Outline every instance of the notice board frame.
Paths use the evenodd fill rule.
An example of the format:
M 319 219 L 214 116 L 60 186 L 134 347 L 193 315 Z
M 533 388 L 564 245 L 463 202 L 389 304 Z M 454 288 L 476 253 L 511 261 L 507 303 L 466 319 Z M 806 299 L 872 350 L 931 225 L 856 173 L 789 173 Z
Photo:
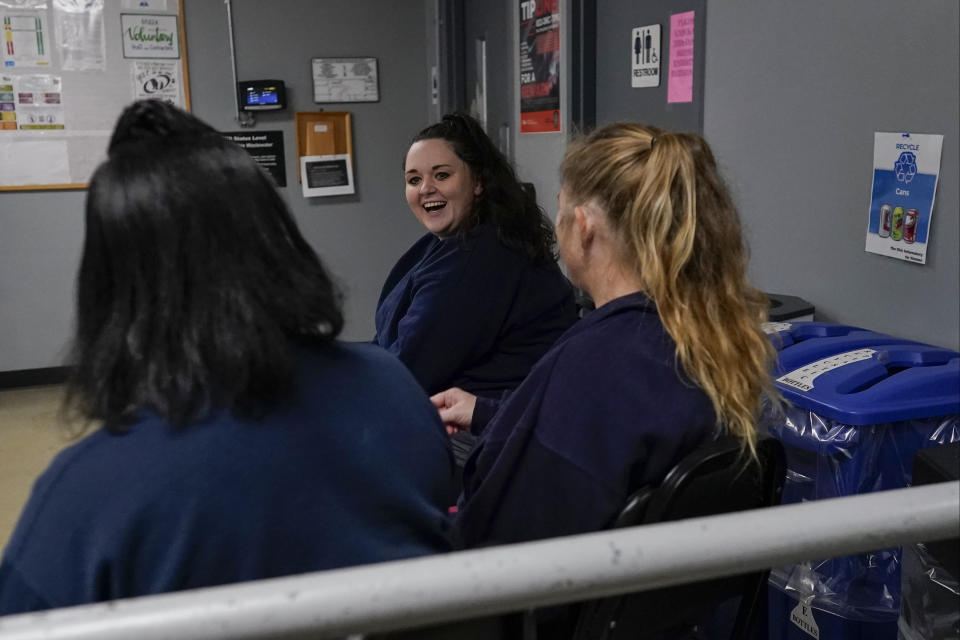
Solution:
M 190 111 L 190 98 L 184 0 L 171 1 L 172 7 L 161 9 L 142 8 L 126 9 L 116 0 L 106 0 L 103 9 L 104 67 L 101 71 L 81 70 L 64 70 L 62 52 L 58 44 L 54 48 L 53 62 L 47 68 L 25 67 L 10 69 L 0 65 L 0 74 L 13 76 L 41 74 L 61 77 L 65 129 L 26 134 L 21 131 L 0 132 L 0 153 L 12 154 L 16 144 L 26 141 L 64 141 L 76 148 L 88 142 L 91 146 L 74 175 L 69 151 L 67 159 L 70 180 L 56 183 L 45 182 L 6 184 L 0 183 L 0 192 L 86 189 L 91 172 L 106 156 L 106 147 L 116 121 L 123 109 L 136 99 L 134 72 L 136 63 L 148 62 L 155 58 L 128 58 L 123 55 L 124 46 L 121 26 L 122 14 L 176 16 L 179 54 L 179 89 L 184 110 Z M 52 28 L 54 11 L 52 2 L 46 2 L 47 23 Z M 171 59 L 156 57 L 159 62 Z

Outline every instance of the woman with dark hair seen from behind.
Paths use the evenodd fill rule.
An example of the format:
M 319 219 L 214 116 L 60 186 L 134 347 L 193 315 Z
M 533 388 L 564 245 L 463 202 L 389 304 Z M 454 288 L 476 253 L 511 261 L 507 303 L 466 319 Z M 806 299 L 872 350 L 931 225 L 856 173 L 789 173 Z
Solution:
M 447 549 L 445 510 L 452 483 L 452 461 L 443 427 L 420 387 L 399 361 L 375 347 L 337 342 L 342 323 L 340 294 L 269 180 L 248 154 L 194 117 L 159 101 L 142 101 L 125 109 L 110 140 L 108 158 L 92 177 L 86 204 L 86 233 L 77 286 L 77 322 L 68 405 L 104 426 L 60 454 L 37 482 L 0 565 L 0 615 L 430 554 Z
M 479 404 L 478 411 L 491 409 L 504 392 L 515 388 L 556 339 L 577 319 L 571 286 L 558 269 L 555 256 L 555 238 L 552 225 L 529 192 L 520 184 L 508 159 L 498 150 L 473 117 L 458 113 L 444 116 L 441 121 L 423 129 L 414 138 L 404 160 L 407 205 L 428 232 L 400 258 L 384 284 L 376 312 L 376 342 L 401 359 L 429 394 L 457 385 L 492 402 Z M 460 461 L 473 445 L 466 433 L 453 446 Z
M 765 402 L 779 403 L 770 372 L 775 354 L 760 324 L 766 318 L 767 299 L 745 279 L 747 260 L 738 217 L 706 141 L 696 134 L 668 132 L 633 124 L 613 124 L 571 145 L 562 164 L 557 232 L 562 256 L 572 280 L 594 299 L 598 308 L 563 335 L 495 414 L 465 470 L 464 495 L 454 528 L 460 544 L 467 547 L 516 542 L 601 530 L 610 526 L 630 494 L 645 485 L 658 486 L 673 465 L 724 429 L 740 438 L 747 455 L 755 450 L 757 418 Z M 470 426 L 474 396 L 454 388 L 432 398 L 449 428 Z

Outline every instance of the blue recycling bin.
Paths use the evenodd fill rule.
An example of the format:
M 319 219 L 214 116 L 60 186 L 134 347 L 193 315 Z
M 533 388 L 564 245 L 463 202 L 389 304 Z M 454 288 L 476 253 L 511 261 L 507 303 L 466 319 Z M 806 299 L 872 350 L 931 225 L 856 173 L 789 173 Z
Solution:
M 925 447 L 960 440 L 960 353 L 850 327 L 814 327 L 812 322 L 802 331 L 798 327 L 787 334 L 780 348 L 777 386 L 790 405 L 784 417 L 768 425 L 769 432 L 784 443 L 788 468 L 783 500 L 787 503 L 835 497 L 905 487 L 910 483 L 914 453 Z M 895 640 L 900 602 L 900 549 L 890 549 L 819 561 L 772 570 L 770 584 L 769 639 L 808 640 L 813 637 L 850 639 Z
M 922 344 L 917 342 L 895 337 L 849 325 L 820 322 L 767 322 L 764 327 L 778 353 L 777 374 L 778 376 L 825 357 L 859 348 L 877 345 L 904 344 Z

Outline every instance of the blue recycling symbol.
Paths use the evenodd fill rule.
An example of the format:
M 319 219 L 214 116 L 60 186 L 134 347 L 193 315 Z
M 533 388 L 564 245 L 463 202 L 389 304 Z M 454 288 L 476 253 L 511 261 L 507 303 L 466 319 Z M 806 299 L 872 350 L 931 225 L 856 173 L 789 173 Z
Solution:
M 905 151 L 901 153 L 894 166 L 894 170 L 897 180 L 901 182 L 908 183 L 914 178 L 917 172 L 916 157 L 916 153 L 909 151 Z

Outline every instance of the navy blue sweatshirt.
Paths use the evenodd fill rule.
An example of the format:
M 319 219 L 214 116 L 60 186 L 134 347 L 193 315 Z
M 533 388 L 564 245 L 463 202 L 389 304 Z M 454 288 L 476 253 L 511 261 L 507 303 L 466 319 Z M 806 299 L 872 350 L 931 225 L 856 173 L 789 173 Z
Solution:
M 525 381 L 501 404 L 483 434 L 464 471 L 464 492 L 454 526 L 455 544 L 465 547 L 518 542 L 607 529 L 632 492 L 644 485 L 660 483 L 670 469 L 715 432 L 715 414 L 707 394 L 680 375 L 672 340 L 662 326 L 654 305 L 638 292 L 607 303 L 574 325 L 535 366 Z
M 481 224 L 463 237 L 438 238 L 427 233 L 397 262 L 385 282 L 376 311 L 376 343 L 398 356 L 430 395 L 456 385 L 475 394 L 496 397 L 503 391 L 517 387 L 533 365 L 577 318 L 572 288 L 555 263 L 536 265 L 523 254 L 501 243 L 494 228 Z
M 0 615 L 299 573 L 416 556 L 449 550 L 446 509 L 452 488 L 452 460 L 442 423 L 418 384 L 397 359 L 370 345 L 333 344 L 323 348 L 305 348 L 300 351 L 292 399 L 257 422 L 245 421 L 220 411 L 197 423 L 178 430 L 146 411 L 124 436 L 100 430 L 60 453 L 37 482 L 0 564 Z

